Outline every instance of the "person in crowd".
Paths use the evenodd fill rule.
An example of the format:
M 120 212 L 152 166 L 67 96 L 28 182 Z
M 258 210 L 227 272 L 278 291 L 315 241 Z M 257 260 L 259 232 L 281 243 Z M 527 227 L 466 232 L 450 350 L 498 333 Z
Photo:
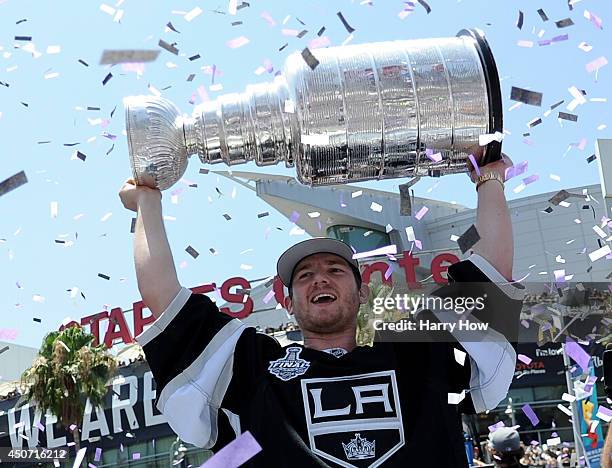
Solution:
M 521 461 L 526 453 L 521 443 L 520 437 L 516 429 L 506 427 L 502 427 L 497 429 L 489 435 L 489 440 L 491 455 L 496 467 L 505 468 L 520 468 L 525 466 Z
M 221 312 L 213 301 L 180 285 L 163 223 L 161 192 L 127 181 L 118 193 L 125 207 L 137 213 L 134 238 L 134 257 L 139 290 L 156 321 L 136 339 L 143 347 L 157 385 L 157 406 L 183 441 L 215 451 L 248 430 L 263 449 L 248 462 L 248 466 L 301 467 L 350 466 L 366 461 L 387 467 L 424 466 L 452 468 L 467 466 L 460 415 L 494 409 L 506 394 L 514 374 L 516 354 L 513 346 L 495 327 L 507 324 L 518 329 L 524 287 L 512 280 L 513 248 L 512 228 L 504 194 L 504 175 L 511 162 L 506 158 L 480 168 L 479 175 L 473 173 L 478 201 L 476 228 L 481 239 L 473 245 L 469 257 L 447 268 L 448 283 L 434 293 L 442 297 L 484 298 L 484 309 L 492 320 L 479 341 L 462 341 L 461 335 L 445 334 L 447 340 L 404 343 L 392 339 L 362 347 L 355 345 L 358 307 L 369 299 L 369 286 L 362 282 L 359 266 L 349 245 L 331 238 L 312 238 L 292 246 L 277 259 L 277 275 L 289 291 L 283 306 L 294 316 L 303 334 L 304 344 L 281 347 L 276 340 Z M 456 348 L 469 356 L 461 364 L 455 357 Z M 435 322 L 438 310 L 422 311 Z M 466 395 L 461 401 L 448 402 L 450 395 Z

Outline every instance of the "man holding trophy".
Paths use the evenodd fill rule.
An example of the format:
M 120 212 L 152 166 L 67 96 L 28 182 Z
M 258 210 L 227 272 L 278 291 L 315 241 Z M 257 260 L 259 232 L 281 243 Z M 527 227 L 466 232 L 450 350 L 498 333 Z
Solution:
M 467 467 L 460 414 L 492 410 L 505 397 L 514 373 L 516 354 L 510 342 L 492 328 L 484 338 L 470 341 L 458 334 L 446 342 L 377 342 L 371 347 L 356 346 L 356 320 L 359 307 L 370 295 L 350 246 L 334 239 L 316 238 L 297 243 L 278 257 L 277 274 L 290 293 L 283 306 L 294 315 L 304 334 L 304 345 L 280 346 L 275 340 L 220 312 L 207 296 L 193 293 L 179 284 L 162 218 L 161 191 L 182 177 L 189 154 L 198 153 L 202 162 L 234 164 L 254 160 L 259 166 L 284 162 L 297 169 L 299 181 L 313 186 L 385 178 L 470 172 L 478 196 L 477 227 L 480 238 L 467 259 L 448 267 L 449 286 L 441 288 L 437 295 L 483 295 L 477 286 L 487 284 L 485 310 L 517 325 L 524 288 L 512 280 L 513 248 L 512 228 L 504 194 L 505 171 L 512 165 L 497 141 L 479 148 L 478 136 L 501 131 L 501 99 L 495 63 L 484 37 L 477 31 L 462 31 L 456 38 L 397 42 L 316 50 L 316 58 L 307 50 L 289 59 L 283 77 L 272 84 L 248 87 L 245 93 L 226 96 L 197 108 L 192 117 L 182 117 L 172 103 L 161 98 L 139 97 L 126 99 L 128 137 L 134 178 L 126 182 L 118 193 L 125 207 L 138 213 L 133 249 L 140 295 L 157 320 L 139 338 L 157 383 L 158 407 L 181 440 L 216 451 L 245 431 L 250 431 L 263 450 L 249 461 L 249 467 L 404 466 Z M 466 354 L 465 363 L 455 360 L 456 349 Z M 451 395 L 464 396 L 451 402 Z

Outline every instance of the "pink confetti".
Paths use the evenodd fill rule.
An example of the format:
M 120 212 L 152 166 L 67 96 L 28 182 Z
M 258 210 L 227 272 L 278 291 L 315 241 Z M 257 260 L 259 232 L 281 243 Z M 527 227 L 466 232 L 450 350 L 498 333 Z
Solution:
M 135 453 L 134 453 L 132 458 L 134 459 L 132 460 L 139 460 L 141 455 L 139 454 L 141 453 L 137 452 Z
M 269 73 L 272 73 L 274 70 L 273 64 L 272 64 L 271 60 L 267 59 L 264 59 L 263 64 L 264 69 Z
M 389 263 L 388 266 L 388 267 L 384 274 L 384 279 L 387 280 L 390 278 L 394 270 L 393 267 L 393 263 Z
M 532 175 L 527 177 L 523 179 L 522 179 L 524 184 L 527 185 L 528 185 L 540 179 L 538 174 L 534 174 Z
M 584 150 L 588 142 L 587 138 L 583 137 L 580 141 L 579 143 L 572 143 L 571 142 L 570 147 L 578 148 L 580 150 Z
M 234 49 L 237 48 L 241 47 L 249 43 L 250 42 L 248 38 L 244 36 L 240 36 L 240 37 L 235 38 L 226 42 L 227 47 Z
M 263 449 L 249 432 L 247 431 L 224 447 L 199 467 L 202 468 L 237 468 L 253 457 Z
M 529 404 L 525 404 L 522 408 L 523 413 L 528 417 L 532 425 L 534 426 L 538 425 L 540 421 L 534 411 Z
M 608 64 L 608 59 L 604 56 L 602 56 L 598 58 L 591 62 L 587 63 L 585 67 L 588 73 L 592 73 L 593 71 L 597 71 L 604 66 Z
M 94 461 L 99 462 L 101 458 L 102 453 L 102 449 L 100 448 L 96 448 L 95 454 Z
M 309 49 L 313 49 L 325 47 L 326 47 L 332 44 L 331 43 L 330 39 L 326 36 L 321 36 L 323 37 L 318 37 L 311 40 L 308 44 Z
M 40 430 L 44 432 L 45 430 L 44 426 L 42 425 L 40 421 L 37 421 L 36 425 Z
M 295 37 L 299 35 L 300 31 L 296 29 L 282 29 L 281 31 L 282 35 L 291 37 Z
M 260 15 L 268 24 L 271 28 L 272 27 L 276 25 L 276 22 L 272 17 L 269 12 L 265 11 L 260 14 Z
M 422 250 L 422 242 L 420 240 L 416 239 L 415 240 L 414 242 L 416 247 L 420 250 Z
M 439 162 L 442 160 L 442 156 L 439 152 L 434 154 L 432 149 L 426 149 L 426 156 L 433 162 Z
M 263 299 L 264 304 L 268 304 L 268 303 L 274 296 L 274 291 L 273 289 L 269 291 Z
M 424 206 L 415 214 L 415 218 L 418 220 L 421 220 L 425 214 L 429 211 L 429 208 Z
M 290 219 L 291 223 L 295 223 L 300 216 L 299 212 L 293 211 L 291 216 Z
M 568 337 L 565 346 L 565 350 L 568 356 L 572 358 L 582 369 L 584 373 L 588 372 L 590 357 L 588 353 L 577 343 Z
M 603 23 L 602 19 L 593 13 L 585 9 L 584 13 L 584 17 L 588 19 L 593 25 L 599 29 L 603 29 Z
M 569 37 L 566 33 L 565 35 L 561 35 L 553 37 L 550 41 L 554 43 L 568 40 Z
M 496 431 L 498 429 L 502 427 L 505 427 L 505 425 L 503 421 L 499 421 L 499 422 L 490 426 L 488 426 L 489 432 L 492 433 Z
M 505 170 L 505 181 L 507 181 L 514 177 L 515 177 L 522 174 L 526 172 L 528 167 L 528 161 L 523 161 L 519 163 L 510 167 Z
M 209 101 L 210 99 L 208 95 L 204 86 L 205 85 L 201 85 L 197 88 L 197 92 L 199 96 L 202 101 Z
M 532 359 L 527 356 L 523 354 L 518 354 L 517 359 L 526 364 L 527 365 L 529 365 L 532 361 Z

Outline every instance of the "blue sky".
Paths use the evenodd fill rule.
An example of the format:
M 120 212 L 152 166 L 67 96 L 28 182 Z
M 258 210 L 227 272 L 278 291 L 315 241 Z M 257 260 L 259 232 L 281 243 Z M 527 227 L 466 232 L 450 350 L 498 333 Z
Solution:
M 430 14 L 417 2 L 413 12 L 401 20 L 398 15 L 406 3 L 394 0 L 350 1 L 250 1 L 250 6 L 228 15 L 228 0 L 151 2 L 135 0 L 108 2 L 104 12 L 99 1 L 0 0 L 0 80 L 10 86 L 0 86 L 0 181 L 24 169 L 30 182 L 0 198 L 0 328 L 19 330 L 15 343 L 38 347 L 43 334 L 57 327 L 65 317 L 79 318 L 114 306 L 128 309 L 139 298 L 132 259 L 131 214 L 122 207 L 116 192 L 130 173 L 124 129 L 123 96 L 150 93 L 149 85 L 177 104 L 183 112 L 192 112 L 192 94 L 201 103 L 200 88 L 212 99 L 224 92 L 240 92 L 249 83 L 269 81 L 272 74 L 254 74 L 267 58 L 278 71 L 288 53 L 304 48 L 322 26 L 332 45 L 340 45 L 349 35 L 336 14 L 340 10 L 354 29 L 352 43 L 452 36 L 465 27 L 483 28 L 494 53 L 502 80 L 505 136 L 504 149 L 516 163 L 527 160 L 530 166 L 525 176 L 538 174 L 540 179 L 514 194 L 521 179 L 508 182 L 508 199 L 598 183 L 597 162 L 587 163 L 586 158 L 595 152 L 595 139 L 611 137 L 609 101 L 612 64 L 588 74 L 585 65 L 610 53 L 612 5 L 606 0 L 581 0 L 570 11 L 566 0 L 494 0 L 429 0 Z M 293 225 L 244 188 L 211 174 L 199 174 L 200 162 L 193 157 L 184 178 L 199 185 L 196 189 L 180 183 L 164 193 L 164 213 L 174 219 L 166 223 L 181 283 L 189 287 L 234 276 L 257 278 L 273 275 L 276 258 L 285 248 L 305 237 L 288 235 Z M 158 39 L 177 44 L 178 57 L 162 49 L 157 61 L 146 64 L 143 75 L 117 67 L 97 65 L 104 49 L 158 49 Z M 475 192 L 465 175 L 420 180 L 414 194 L 474 206 Z M 542 107 L 524 106 L 510 110 L 515 103 L 509 99 L 512 85 L 544 93 Z M 587 92 L 585 103 L 568 112 L 571 86 Z M 235 169 L 294 175 L 291 170 L 244 165 Z M 362 184 L 394 192 L 403 179 Z M 226 41 L 242 36 L 249 38 L 249 43 L 237 49 L 227 48 Z M 541 47 L 537 41 L 568 33 L 568 40 Z M 579 122 L 557 121 L 557 111 L 577 113 Z M 603 31 L 585 17 L 585 9 L 603 20 Z M 215 83 L 223 85 L 223 91 L 211 91 L 211 66 L 216 65 Z M 309 30 L 303 38 L 284 35 L 282 29 Z M 554 22 L 570 17 L 575 25 L 559 29 Z M 561 99 L 566 101 L 546 118 L 543 113 Z M 544 123 L 529 130 L 526 123 L 541 116 Z M 184 251 L 189 244 L 201 254 L 196 260 Z M 187 22 L 185 13 L 201 8 L 202 13 Z M 525 15 L 521 31 L 516 25 L 520 9 Z M 265 11 L 277 22 L 273 27 L 261 16 Z M 550 19 L 544 23 L 536 11 L 541 7 Z M 86 155 L 85 161 L 73 157 L 75 149 Z M 170 191 L 179 190 L 177 203 L 172 203 Z M 51 203 L 57 202 L 57 217 L 51 217 Z M 32 36 L 31 42 L 15 40 L 15 36 Z M 533 47 L 518 46 L 519 41 L 533 41 Z M 587 139 L 583 149 L 569 146 Z M 110 71 L 114 75 L 105 85 L 101 83 Z M 262 211 L 271 211 L 269 217 L 256 218 Z M 180 34 L 165 28 L 169 21 Z M 197 53 L 201 59 L 189 61 Z

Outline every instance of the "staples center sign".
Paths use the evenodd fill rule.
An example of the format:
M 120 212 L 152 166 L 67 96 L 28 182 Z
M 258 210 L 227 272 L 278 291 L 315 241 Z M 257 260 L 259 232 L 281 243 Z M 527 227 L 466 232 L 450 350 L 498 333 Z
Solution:
M 111 348 L 117 342 L 130 343 L 134 342 L 134 338 L 144 331 L 145 326 L 153 322 L 155 318 L 149 313 L 145 316 L 143 311 L 147 308 L 142 301 L 133 303 L 133 328 L 128 327 L 122 308 L 118 307 L 81 318 L 80 322 L 72 321 L 62 326 L 60 330 L 66 327 L 80 325 L 89 328 L 95 339 L 94 344 L 104 343 L 106 347 Z M 244 318 L 251 314 L 254 304 L 252 298 L 241 292 L 232 292 L 232 288 L 251 289 L 250 281 L 242 277 L 232 277 L 225 280 L 217 291 L 222 299 L 231 304 L 239 304 L 243 307 L 239 310 L 232 310 L 228 307 L 221 307 L 220 311 L 235 318 Z M 433 258 L 430 267 L 434 282 L 441 284 L 448 283 L 444 274 L 450 265 L 459 261 L 458 257 L 451 253 L 441 253 Z M 393 285 L 393 275 L 386 275 L 390 265 L 384 261 L 375 262 L 361 265 L 362 280 L 366 283 L 370 282 L 373 273 L 378 272 L 385 284 Z M 409 252 L 405 251 L 402 258 L 398 259 L 397 263 L 404 271 L 406 282 L 409 287 L 417 287 L 416 268 L 420 263 L 419 259 L 412 256 Z M 279 304 L 283 304 L 285 299 L 284 288 L 279 278 L 275 277 L 273 285 L 274 297 Z M 195 293 L 204 294 L 216 291 L 217 287 L 215 283 L 208 283 L 190 289 Z M 105 322 L 107 326 L 103 338 L 101 334 L 100 322 Z

